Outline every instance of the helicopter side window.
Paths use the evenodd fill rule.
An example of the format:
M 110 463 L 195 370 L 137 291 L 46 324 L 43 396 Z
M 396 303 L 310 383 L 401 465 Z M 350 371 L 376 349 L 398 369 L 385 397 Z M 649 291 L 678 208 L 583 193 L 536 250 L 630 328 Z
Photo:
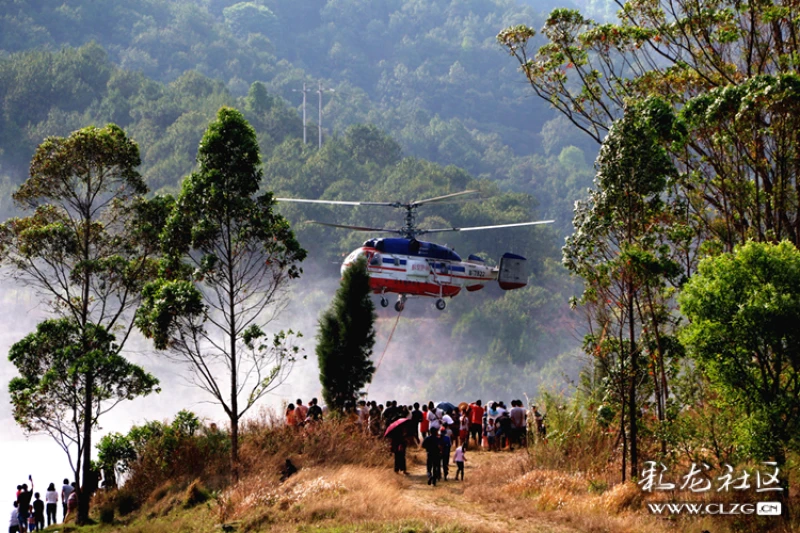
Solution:
M 380 266 L 382 260 L 380 254 L 374 254 L 370 260 L 369 259 L 369 264 L 372 266 Z

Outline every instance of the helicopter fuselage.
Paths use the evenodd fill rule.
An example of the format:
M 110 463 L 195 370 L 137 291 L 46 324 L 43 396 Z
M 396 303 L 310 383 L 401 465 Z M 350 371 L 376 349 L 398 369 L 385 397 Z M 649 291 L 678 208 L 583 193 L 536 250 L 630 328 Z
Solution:
M 350 265 L 361 257 L 365 257 L 370 277 L 370 286 L 373 292 L 382 296 L 381 303 L 385 308 L 388 304 L 384 294 L 393 293 L 400 295 L 394 309 L 401 311 L 408 296 L 423 296 L 437 298 L 436 305 L 440 310 L 445 308 L 444 298 L 451 298 L 457 295 L 464 289 L 471 292 L 482 289 L 487 283 L 498 279 L 499 268 L 486 265 L 482 259 L 472 255 L 465 261 L 454 251 L 444 246 L 414 239 L 398 238 L 369 240 L 361 247 L 350 253 L 343 263 L 341 269 L 343 273 Z M 505 289 L 522 288 L 525 282 L 500 285 Z

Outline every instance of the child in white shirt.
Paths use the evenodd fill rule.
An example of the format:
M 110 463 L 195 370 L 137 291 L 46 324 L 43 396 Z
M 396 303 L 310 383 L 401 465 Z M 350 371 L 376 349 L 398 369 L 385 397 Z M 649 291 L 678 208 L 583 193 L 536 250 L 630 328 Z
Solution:
M 458 480 L 459 472 L 461 475 L 461 480 L 464 481 L 464 473 L 465 453 L 462 445 L 456 448 L 454 455 L 454 461 L 457 466 L 457 470 L 455 475 L 455 479 Z

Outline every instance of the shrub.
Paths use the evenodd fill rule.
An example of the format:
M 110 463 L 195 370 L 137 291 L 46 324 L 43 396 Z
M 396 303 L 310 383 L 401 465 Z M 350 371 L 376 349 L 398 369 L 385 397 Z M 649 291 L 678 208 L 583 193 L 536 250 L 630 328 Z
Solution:
M 126 516 L 139 508 L 139 504 L 134 494 L 126 490 L 120 490 L 117 494 L 115 502 L 116 509 L 120 516 Z
M 205 502 L 211 498 L 210 492 L 204 487 L 199 479 L 195 479 L 187 488 L 184 495 L 183 503 L 183 507 L 188 509 Z
M 105 524 L 113 524 L 115 516 L 115 511 L 114 506 L 110 504 L 107 504 L 102 506 L 99 510 L 99 519 L 100 523 Z

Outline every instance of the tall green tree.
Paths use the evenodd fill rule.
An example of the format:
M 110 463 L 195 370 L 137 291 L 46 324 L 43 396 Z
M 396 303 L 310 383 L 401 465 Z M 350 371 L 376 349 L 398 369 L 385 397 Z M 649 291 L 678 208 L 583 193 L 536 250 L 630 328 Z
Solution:
M 574 217 L 575 233 L 569 237 L 563 251 L 564 265 L 585 281 L 585 289 L 579 301 L 588 310 L 591 330 L 585 341 L 585 348 L 590 355 L 594 355 L 611 378 L 612 390 L 620 406 L 620 434 L 623 439 L 622 475 L 625 480 L 626 453 L 629 449 L 631 477 L 638 477 L 638 439 L 640 392 L 646 374 L 643 367 L 649 354 L 657 412 L 663 421 L 667 381 L 664 363 L 670 320 L 660 288 L 680 271 L 671 254 L 671 248 L 659 242 L 671 218 L 666 201 L 669 181 L 677 174 L 667 153 L 659 144 L 660 139 L 675 135 L 676 122 L 668 106 L 661 100 L 653 99 L 631 108 L 613 125 L 601 148 L 597 163 L 596 186 L 587 200 L 577 204 Z
M 540 30 L 547 42 L 533 50 L 537 32 L 526 25 L 510 27 L 498 34 L 498 39 L 517 60 L 536 94 L 554 106 L 599 144 L 616 118 L 620 117 L 627 103 L 656 94 L 687 113 L 688 135 L 670 151 L 675 165 L 683 173 L 679 186 L 697 220 L 696 231 L 720 240 L 729 250 L 748 239 L 773 242 L 785 239 L 800 244 L 800 197 L 794 192 L 798 184 L 797 71 L 800 42 L 794 38 L 800 26 L 800 8 L 792 2 L 781 0 L 763 2 L 722 0 L 633 2 L 614 1 L 619 8 L 616 23 L 595 22 L 574 9 L 555 9 Z
M 800 321 L 800 251 L 790 243 L 785 241 L 776 245 L 751 242 L 736 248 L 734 252 L 707 258 L 700 263 L 699 272 L 690 279 L 679 298 L 681 310 L 690 321 L 680 335 L 691 357 L 705 373 L 710 384 L 723 401 L 738 413 L 735 439 L 745 446 L 754 458 L 776 461 L 782 467 L 789 449 L 798 449 L 800 430 L 800 330 L 797 326 Z
M 148 394 L 157 389 L 158 380 L 121 356 L 114 337 L 101 327 L 90 325 L 83 331 L 74 320 L 67 317 L 40 322 L 35 331 L 13 345 L 9 352 L 9 359 L 21 374 L 10 381 L 9 388 L 15 421 L 29 433 L 50 435 L 65 452 L 76 479 L 80 479 L 81 465 L 86 441 L 83 436 L 84 417 L 91 412 L 90 426 L 95 428 L 101 416 L 123 401 Z M 88 397 L 93 403 L 87 407 L 84 403 Z M 86 387 L 92 387 L 91 394 L 87 394 Z M 84 475 L 84 488 L 88 478 Z
M 18 207 L 34 212 L 27 217 L 10 219 L 0 227 L 0 258 L 16 280 L 32 286 L 50 301 L 52 313 L 70 321 L 70 342 L 76 343 L 73 361 L 83 382 L 80 388 L 82 457 L 78 459 L 76 471 L 82 471 L 84 480 L 90 475 L 91 439 L 98 415 L 96 392 L 118 385 L 113 382 L 101 384 L 104 356 L 119 355 L 133 327 L 133 314 L 139 305 L 142 284 L 156 272 L 154 259 L 158 252 L 158 228 L 163 226 L 166 210 L 164 199 L 145 201 L 142 196 L 148 190 L 136 169 L 140 162 L 138 146 L 118 127 L 112 124 L 104 128 L 86 127 L 65 138 L 48 138 L 39 146 L 31 162 L 29 179 L 13 195 Z M 89 496 L 80 499 L 78 521 L 88 520 Z M 98 352 L 97 339 L 118 331 L 116 343 L 104 339 Z M 22 360 L 22 351 L 32 352 L 33 348 L 21 348 L 17 357 Z M 137 390 L 144 394 L 153 388 L 144 386 Z M 43 329 L 36 334 L 44 340 L 47 336 Z M 67 340 L 63 340 L 60 349 L 67 349 Z M 110 374 L 107 378 L 125 376 Z M 135 393 L 124 396 L 133 399 Z
M 340 286 L 335 295 L 330 307 L 324 312 L 319 321 L 318 343 L 316 348 L 324 399 L 331 408 L 341 411 L 347 402 L 355 401 L 364 385 L 370 382 L 375 368 L 370 358 L 375 341 L 374 323 L 376 318 L 375 309 L 370 297 L 369 277 L 366 260 L 362 257 L 345 269 Z
M 145 287 L 143 304 L 137 317 L 137 325 L 156 347 L 188 366 L 195 385 L 209 394 L 222 407 L 230 422 L 232 475 L 238 477 L 239 421 L 254 404 L 287 377 L 300 351 L 293 343 L 293 332 L 278 332 L 271 337 L 266 332 L 283 307 L 290 282 L 302 274 L 299 264 L 306 256 L 286 220 L 273 211 L 274 201 L 271 193 L 258 194 L 262 176 L 255 132 L 237 109 L 222 107 L 202 138 L 198 152 L 199 170 L 186 178 L 162 235 L 162 244 L 167 255 L 160 277 Z

